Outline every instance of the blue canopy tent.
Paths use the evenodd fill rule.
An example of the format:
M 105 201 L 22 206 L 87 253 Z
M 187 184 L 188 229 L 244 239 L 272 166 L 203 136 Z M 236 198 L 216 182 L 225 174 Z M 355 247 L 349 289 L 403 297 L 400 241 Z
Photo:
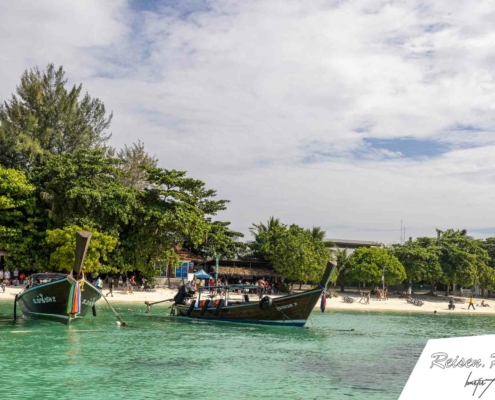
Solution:
M 202 270 L 195 272 L 194 275 L 196 278 L 203 279 L 211 279 L 212 277 L 203 270 Z

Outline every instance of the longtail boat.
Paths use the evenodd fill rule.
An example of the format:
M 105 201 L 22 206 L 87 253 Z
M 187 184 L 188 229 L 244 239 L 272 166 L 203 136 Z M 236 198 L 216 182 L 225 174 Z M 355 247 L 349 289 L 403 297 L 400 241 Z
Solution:
M 228 298 L 229 290 L 259 289 L 257 286 L 237 285 L 207 287 L 203 289 L 210 290 L 214 293 L 217 288 L 225 292 L 224 298 L 215 300 L 212 293 L 212 299 L 200 300 L 201 290 L 198 299 L 188 299 L 188 294 L 185 286 L 181 286 L 174 300 L 174 304 L 172 308 L 172 314 L 180 317 L 214 321 L 274 325 L 294 326 L 303 327 L 318 301 L 322 296 L 322 311 L 324 311 L 326 299 L 325 289 L 335 269 L 335 265 L 329 263 L 326 268 L 321 281 L 316 288 L 299 293 L 273 298 L 266 296 L 257 301 L 250 301 L 248 294 L 244 295 L 243 301 L 232 301 Z
M 90 232 L 76 232 L 76 239 L 75 262 L 73 270 L 70 274 L 56 273 L 45 273 L 33 274 L 29 279 L 28 284 L 22 292 L 16 295 L 14 310 L 14 319 L 16 315 L 16 306 L 19 305 L 25 317 L 30 318 L 54 320 L 66 324 L 70 324 L 72 320 L 83 317 L 91 310 L 96 317 L 95 303 L 101 298 L 102 294 L 98 289 L 85 280 L 83 266 L 91 236 Z

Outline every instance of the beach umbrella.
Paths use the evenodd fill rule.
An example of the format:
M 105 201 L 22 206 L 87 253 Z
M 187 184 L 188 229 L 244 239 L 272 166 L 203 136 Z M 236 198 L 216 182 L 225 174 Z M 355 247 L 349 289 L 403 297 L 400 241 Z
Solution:
M 203 279 L 212 279 L 212 277 L 203 270 L 202 270 L 195 272 L 194 275 L 196 278 Z

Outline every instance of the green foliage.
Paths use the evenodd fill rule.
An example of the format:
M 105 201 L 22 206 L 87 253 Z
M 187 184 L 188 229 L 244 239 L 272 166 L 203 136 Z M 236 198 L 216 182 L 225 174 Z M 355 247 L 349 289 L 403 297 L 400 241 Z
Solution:
M 230 222 L 214 221 L 212 223 L 209 218 L 206 221 L 208 225 L 208 232 L 206 235 L 206 240 L 196 247 L 188 246 L 184 246 L 203 258 L 212 257 L 219 254 L 222 259 L 233 259 L 237 258 L 238 254 L 247 248 L 245 244 L 237 240 L 239 238 L 245 236 L 241 233 L 229 229 Z
M 318 282 L 321 278 L 325 268 L 330 258 L 330 252 L 323 241 L 318 238 L 314 238 L 309 231 L 302 228 L 294 224 L 287 228 L 286 226 L 277 222 L 268 229 L 261 229 L 257 235 L 257 244 L 261 244 L 260 251 L 273 265 L 275 271 L 279 277 L 302 282 Z
M 44 240 L 44 232 L 43 227 L 46 222 L 46 217 L 39 213 L 36 204 L 35 186 L 30 183 L 28 177 L 24 172 L 0 166 L 0 249 L 7 252 L 6 261 L 9 267 L 16 267 L 31 270 L 38 268 L 42 269 L 46 266 L 48 258 L 46 249 L 43 248 Z
M 344 290 L 344 286 L 350 282 L 349 277 L 349 268 L 350 264 L 348 262 L 348 258 L 349 258 L 348 254 L 347 249 L 337 249 L 335 256 L 335 260 L 337 264 L 336 268 L 336 272 L 332 278 L 331 283 L 336 283 L 341 286 L 342 290 Z
M 115 257 L 120 259 L 116 262 L 122 267 L 140 271 L 147 275 L 155 269 L 157 261 L 170 260 L 175 262 L 172 256 L 172 250 L 175 245 L 187 243 L 190 248 L 197 248 L 201 245 L 212 228 L 209 222 L 209 215 L 214 215 L 219 211 L 225 209 L 226 200 L 215 200 L 216 192 L 205 188 L 205 184 L 201 181 L 186 177 L 186 172 L 156 168 L 147 168 L 148 178 L 147 189 L 137 194 L 137 208 L 130 222 L 121 234 L 122 247 Z M 220 226 L 215 226 L 215 232 L 220 240 Z M 221 244 L 218 240 L 216 246 Z
M 402 283 L 406 278 L 406 273 L 404 267 L 397 258 L 384 248 L 367 248 L 363 247 L 357 249 L 349 258 L 347 262 L 349 270 L 348 273 L 348 278 L 353 281 L 365 282 L 373 284 L 379 284 L 382 279 L 383 268 L 385 270 L 385 282 L 390 285 Z
M 284 233 L 286 229 L 286 225 L 281 223 L 279 219 L 272 216 L 266 225 L 261 222 L 258 224 L 253 223 L 250 229 L 251 232 L 254 236 L 254 240 L 248 243 L 248 245 L 251 252 L 248 258 L 260 261 L 268 261 L 270 256 L 267 250 L 276 243 L 280 235 Z
M 13 95 L 10 101 L 4 103 L 0 108 L 0 164 L 8 167 L 25 168 L 38 164 L 51 154 L 61 154 L 70 153 L 80 148 L 94 148 L 102 145 L 111 136 L 104 133 L 110 125 L 112 114 L 107 118 L 104 104 L 98 99 L 92 97 L 87 93 L 81 98 L 82 85 L 74 86 L 69 91 L 66 87 L 67 80 L 62 66 L 57 69 L 51 63 L 43 72 L 36 68 L 29 71 L 25 71 L 21 78 L 21 82 L 17 89 L 17 96 Z
M 85 225 L 92 226 L 101 231 L 106 231 L 117 237 L 123 226 L 127 224 L 136 207 L 136 193 L 121 184 L 119 178 L 123 173 L 119 166 L 121 161 L 105 156 L 102 149 L 93 150 L 79 149 L 72 153 L 53 156 L 42 166 L 34 170 L 35 183 L 39 187 L 42 204 L 46 209 L 55 226 L 62 227 L 73 225 Z
M 96 230 L 87 226 L 80 227 L 75 225 L 73 225 L 60 229 L 48 230 L 46 240 L 47 244 L 55 248 L 50 257 L 50 264 L 55 270 L 67 272 L 71 272 L 75 261 L 76 231 L 83 231 L 91 232 L 92 236 L 84 264 L 84 271 L 88 273 L 94 272 L 96 273 L 117 272 L 117 268 L 108 265 L 108 256 L 114 249 L 117 244 L 117 239 L 109 235 Z
M 0 165 L 0 210 L 14 210 L 26 205 L 30 200 L 35 188 L 32 184 L 30 184 L 26 175 L 23 171 L 5 168 Z
M 391 247 L 391 252 L 397 257 L 404 267 L 406 272 L 408 282 L 411 284 L 414 282 L 426 281 L 433 285 L 442 279 L 443 273 L 439 260 L 440 253 L 440 249 L 437 245 L 435 239 L 425 237 L 414 240 L 410 239 L 402 245 L 398 244 Z
M 449 284 L 457 283 L 465 287 L 477 284 L 478 273 L 484 270 L 489 260 L 488 253 L 483 247 L 481 242 L 469 237 L 464 229 L 456 231 L 451 229 L 443 231 L 437 229 L 437 244 L 440 250 L 440 255 L 439 260 L 443 273 L 443 279 L 444 283 Z

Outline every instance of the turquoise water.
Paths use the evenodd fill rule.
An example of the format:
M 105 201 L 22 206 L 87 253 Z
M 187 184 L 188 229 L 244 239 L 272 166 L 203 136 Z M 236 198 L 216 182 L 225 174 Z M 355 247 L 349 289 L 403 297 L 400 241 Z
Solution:
M 165 307 L 155 306 L 149 314 L 144 314 L 145 306 L 136 304 L 116 306 L 131 328 L 118 326 L 113 315 L 104 303 L 99 305 L 97 319 L 90 316 L 68 327 L 54 322 L 20 320 L 12 324 L 12 303 L 0 301 L 0 364 L 3 392 L 9 399 L 122 399 L 324 399 L 397 399 L 428 338 L 493 333 L 493 317 L 478 315 L 445 315 L 368 312 L 314 312 L 306 329 L 192 322 L 165 317 Z

